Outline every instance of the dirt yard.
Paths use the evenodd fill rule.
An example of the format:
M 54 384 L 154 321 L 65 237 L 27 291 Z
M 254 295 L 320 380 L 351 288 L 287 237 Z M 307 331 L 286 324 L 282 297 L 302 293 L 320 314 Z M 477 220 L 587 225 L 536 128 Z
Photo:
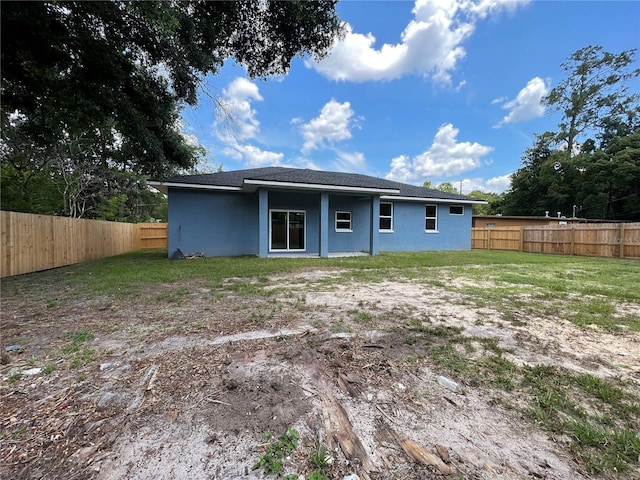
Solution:
M 320 268 L 263 279 L 228 279 L 222 289 L 199 283 L 165 285 L 123 297 L 79 298 L 64 286 L 15 282 L 3 287 L 1 322 L 3 363 L 0 367 L 0 477 L 8 479 L 247 479 L 276 478 L 253 468 L 266 447 L 265 432 L 279 435 L 292 426 L 300 433 L 300 446 L 284 459 L 285 473 L 296 473 L 304 480 L 313 468 L 307 460 L 320 444 L 328 446 L 323 473 L 331 479 L 415 479 L 438 478 L 493 479 L 592 479 L 567 448 L 568 438 L 543 431 L 517 408 L 518 396 L 481 383 L 460 383 L 455 392 L 437 382 L 442 372 L 426 352 L 451 338 L 434 332 L 455 332 L 473 339 L 494 339 L 515 365 L 556 365 L 578 372 L 590 372 L 602 378 L 616 377 L 640 384 L 640 338 L 632 332 L 612 334 L 578 327 L 549 313 L 535 316 L 513 309 L 510 319 L 488 307 L 477 307 L 452 290 L 392 278 L 383 282 L 341 281 L 342 270 Z M 640 316 L 640 305 L 626 304 L 629 313 Z M 631 471 L 620 478 L 640 478 L 639 471 Z

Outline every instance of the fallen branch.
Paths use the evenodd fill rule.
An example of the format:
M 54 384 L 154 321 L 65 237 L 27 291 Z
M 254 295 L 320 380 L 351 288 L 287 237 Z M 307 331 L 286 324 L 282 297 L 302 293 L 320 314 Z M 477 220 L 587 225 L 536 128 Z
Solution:
M 338 374 L 337 382 L 342 391 L 346 393 L 355 398 L 359 397 L 362 393 L 362 389 L 359 385 L 360 381 L 357 377 L 351 374 Z
M 327 418 L 325 425 L 327 429 L 327 435 L 330 431 L 332 437 L 336 440 L 345 456 L 349 460 L 358 462 L 361 467 L 359 474 L 360 478 L 365 479 L 369 478 L 368 473 L 378 471 L 370 458 L 359 438 L 354 431 L 351 423 L 346 412 L 340 403 L 330 391 L 322 377 L 318 379 L 319 392 L 323 400 L 323 411 Z
M 415 461 L 424 465 L 430 465 L 436 467 L 441 474 L 448 475 L 452 474 L 456 471 L 453 467 L 444 463 L 442 459 L 417 443 L 405 437 L 401 437 L 390 427 L 386 425 L 386 428 L 389 433 L 396 441 L 408 456 Z
M 377 405 L 376 406 L 377 410 L 386 418 L 393 423 L 397 423 L 386 413 Z
M 319 393 L 315 391 L 307 388 L 301 385 L 300 385 L 293 381 L 290 382 L 290 383 L 307 392 L 315 396 L 319 395 L 317 394 Z
M 156 379 L 159 368 L 155 368 L 147 384 L 146 391 L 150 391 L 153 389 L 154 383 Z

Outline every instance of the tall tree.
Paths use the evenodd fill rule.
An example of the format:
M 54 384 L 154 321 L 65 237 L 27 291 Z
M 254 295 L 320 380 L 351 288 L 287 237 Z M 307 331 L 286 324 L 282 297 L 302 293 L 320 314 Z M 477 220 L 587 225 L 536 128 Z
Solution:
M 631 80 L 640 75 L 640 69 L 632 69 L 636 50 L 613 54 L 606 52 L 600 47 L 586 47 L 574 53 L 562 66 L 569 76 L 552 90 L 546 100 L 548 106 L 562 112 L 562 118 L 557 131 L 537 135 L 535 145 L 526 151 L 522 159 L 523 165 L 512 177 L 511 187 L 504 195 L 501 210 L 505 214 L 540 215 L 543 211 L 560 212 L 566 215 L 578 214 L 593 218 L 640 219 L 638 192 L 640 181 L 640 150 L 636 147 L 640 124 L 640 110 L 638 91 L 629 92 L 628 86 Z
M 180 131 L 180 109 L 183 104 L 196 104 L 200 81 L 208 73 L 216 73 L 229 57 L 245 65 L 250 76 L 257 77 L 286 73 L 294 55 L 307 55 L 321 59 L 343 29 L 335 11 L 335 0 L 281 2 L 265 0 L 219 1 L 189 0 L 111 1 L 73 1 L 0 2 L 1 39 L 0 120 L 2 124 L 2 143 L 12 156 L 21 154 L 16 141 L 27 143 L 34 157 L 27 162 L 2 158 L 4 173 L 28 164 L 28 171 L 54 168 L 65 185 L 81 187 L 89 175 L 95 177 L 110 170 L 126 171 L 138 175 L 162 176 L 178 169 L 188 169 L 197 163 L 199 151 L 188 144 Z M 6 160 L 13 168 L 4 168 Z
M 23 127 L 34 140 L 49 144 L 69 129 L 91 130 L 112 123 L 114 130 L 126 140 L 135 162 L 141 170 L 153 175 L 162 174 L 169 164 L 189 168 L 193 160 L 176 128 L 180 101 L 195 105 L 199 81 L 206 73 L 216 73 L 228 57 L 245 65 L 250 76 L 257 77 L 286 73 L 293 56 L 307 54 L 321 58 L 342 28 L 335 11 L 335 1 L 231 1 L 209 2 L 203 0 L 181 1 L 1 2 L 2 68 L 1 103 L 4 116 L 16 110 L 27 117 Z
M 547 191 L 551 173 L 559 170 L 560 160 L 565 157 L 555 149 L 556 141 L 554 132 L 546 132 L 540 135 L 536 135 L 536 141 L 533 147 L 526 150 L 522 158 L 522 167 L 512 175 L 510 188 L 504 195 L 502 207 L 502 213 L 508 215 L 541 215 L 546 210 L 551 210 L 546 201 Z
M 567 78 L 551 90 L 545 101 L 550 108 L 562 112 L 563 117 L 557 134 L 558 140 L 564 144 L 566 151 L 573 156 L 580 135 L 594 132 L 603 128 L 603 120 L 624 116 L 637 100 L 637 94 L 628 94 L 627 81 L 640 75 L 640 69 L 632 69 L 636 50 L 630 50 L 615 54 L 604 51 L 601 46 L 589 46 L 575 52 L 560 66 L 567 74 Z

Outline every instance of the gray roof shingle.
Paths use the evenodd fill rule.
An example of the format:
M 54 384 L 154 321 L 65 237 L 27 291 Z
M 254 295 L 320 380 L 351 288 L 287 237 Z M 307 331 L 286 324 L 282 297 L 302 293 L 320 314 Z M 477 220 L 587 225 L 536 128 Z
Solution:
M 455 194 L 393 181 L 361 174 L 321 171 L 283 167 L 264 167 L 251 169 L 205 174 L 179 176 L 152 183 L 160 183 L 183 184 L 186 188 L 190 185 L 198 185 L 241 188 L 247 180 L 252 180 L 306 184 L 320 186 L 325 185 L 329 186 L 393 190 L 398 190 L 399 193 L 385 194 L 391 196 L 422 198 L 427 198 L 483 202 L 464 195 Z

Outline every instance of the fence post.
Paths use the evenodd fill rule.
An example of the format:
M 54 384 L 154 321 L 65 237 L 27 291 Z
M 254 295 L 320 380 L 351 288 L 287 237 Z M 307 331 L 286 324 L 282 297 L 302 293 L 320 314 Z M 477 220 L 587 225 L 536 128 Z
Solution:
M 575 227 L 572 223 L 570 233 L 570 255 L 574 255 L 575 241 Z
M 519 230 L 519 236 L 520 234 L 519 241 L 519 251 L 522 252 L 524 251 L 524 226 L 521 226 Z
M 487 240 L 486 245 L 487 245 L 486 249 L 489 250 L 490 250 L 491 234 L 491 228 L 487 228 L 486 233 L 487 231 Z
M 625 238 L 625 224 L 624 222 L 620 224 L 620 241 L 619 243 L 620 247 L 619 256 L 620 258 L 624 258 Z

